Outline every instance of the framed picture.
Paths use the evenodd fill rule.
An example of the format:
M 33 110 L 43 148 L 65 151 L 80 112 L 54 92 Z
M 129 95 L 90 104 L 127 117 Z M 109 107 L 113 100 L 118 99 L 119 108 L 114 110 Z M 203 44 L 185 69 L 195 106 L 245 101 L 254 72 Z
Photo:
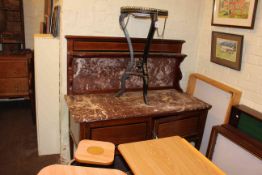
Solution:
M 254 27 L 255 18 L 258 0 L 214 0 L 213 7 L 212 21 L 212 25 L 219 26 L 226 26 L 231 27 L 246 28 L 253 29 Z
M 241 35 L 230 34 L 226 33 L 216 32 L 212 31 L 211 56 L 211 62 L 213 62 L 236 70 L 240 70 L 241 68 L 242 51 L 243 47 L 243 38 L 245 38 Z
M 59 35 L 60 23 L 60 6 L 55 6 L 53 12 L 51 20 L 51 27 L 50 31 L 53 36 L 56 37 Z

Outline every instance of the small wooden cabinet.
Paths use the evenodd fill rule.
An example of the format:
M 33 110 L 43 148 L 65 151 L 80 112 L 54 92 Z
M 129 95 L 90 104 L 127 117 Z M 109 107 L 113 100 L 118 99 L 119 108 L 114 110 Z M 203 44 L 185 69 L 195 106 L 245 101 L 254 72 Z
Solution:
M 33 52 L 30 50 L 26 50 L 25 43 L 24 25 L 23 4 L 23 0 L 0 0 L 0 99 L 23 98 L 31 101 L 32 111 L 32 118 L 35 123 L 35 107 L 33 79 Z
M 21 98 L 27 99 L 31 101 L 33 121 L 35 121 L 35 113 L 33 79 L 33 51 L 25 49 L 24 19 L 23 12 L 23 0 L 0 0 L 0 99 Z
M 0 55 L 0 98 L 21 98 L 30 99 L 30 101 L 33 97 L 33 83 L 32 85 L 33 77 L 33 70 L 32 72 L 33 66 L 33 54 L 31 51 L 27 50 L 18 54 L 6 55 Z
M 25 50 L 24 20 L 23 17 L 23 0 L 0 0 L 0 63 L 0 98 L 21 98 L 32 99 L 33 89 L 32 83 L 33 77 L 32 71 L 33 67 L 33 54 L 31 50 Z

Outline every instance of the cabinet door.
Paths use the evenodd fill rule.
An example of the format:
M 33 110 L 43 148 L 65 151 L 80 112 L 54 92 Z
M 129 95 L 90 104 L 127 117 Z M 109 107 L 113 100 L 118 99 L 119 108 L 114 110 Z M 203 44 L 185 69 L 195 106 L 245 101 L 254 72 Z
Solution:
M 0 96 L 3 97 L 19 97 L 28 96 L 29 94 L 29 83 L 28 78 L 12 78 L 4 79 L 0 78 Z

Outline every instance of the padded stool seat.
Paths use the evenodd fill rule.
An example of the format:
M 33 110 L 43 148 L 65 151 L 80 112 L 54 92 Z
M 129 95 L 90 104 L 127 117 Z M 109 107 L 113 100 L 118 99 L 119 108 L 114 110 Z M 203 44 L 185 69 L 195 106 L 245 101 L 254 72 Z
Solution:
M 100 141 L 88 140 L 83 140 L 79 142 L 78 147 L 75 153 L 75 155 L 74 157 L 77 162 L 82 163 L 97 165 L 110 165 L 112 164 L 114 160 L 115 146 L 113 143 Z

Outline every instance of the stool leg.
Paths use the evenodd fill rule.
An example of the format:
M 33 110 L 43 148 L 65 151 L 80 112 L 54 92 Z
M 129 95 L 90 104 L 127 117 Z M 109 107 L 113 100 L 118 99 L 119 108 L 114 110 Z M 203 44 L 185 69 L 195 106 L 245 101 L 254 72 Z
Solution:
M 142 63 L 143 81 L 143 95 L 145 104 L 148 104 L 147 96 L 148 86 L 148 79 L 149 79 L 148 75 L 147 60 L 149 53 L 150 48 L 154 35 L 156 29 L 155 24 L 155 23 L 157 20 L 157 14 L 151 14 L 151 24 L 147 38 L 147 39 L 144 50 L 143 58 Z
M 150 48 L 154 35 L 156 28 L 155 24 L 157 20 L 157 16 L 158 17 L 156 13 L 150 15 L 151 19 L 151 24 L 145 45 L 143 57 L 141 65 L 141 69 L 142 75 L 137 74 L 140 76 L 142 76 L 143 80 L 143 96 L 145 104 L 148 104 L 147 96 L 148 86 L 148 79 L 149 79 L 148 75 L 147 60 L 149 53 Z M 116 95 L 117 97 L 121 96 L 124 92 L 126 88 L 125 83 L 126 85 L 126 81 L 132 74 L 132 70 L 134 67 L 135 62 L 134 57 L 134 53 L 131 40 L 127 30 L 126 28 L 126 24 L 124 23 L 124 19 L 129 15 L 126 13 L 122 13 L 119 18 L 119 22 L 121 27 L 124 32 L 125 36 L 127 40 L 130 53 L 130 60 L 128 64 L 127 68 L 121 78 L 121 87 L 119 91 L 118 91 Z
M 121 96 L 124 92 L 126 87 L 125 85 L 126 81 L 129 77 L 130 76 L 129 74 L 134 66 L 135 63 L 134 58 L 134 53 L 131 40 L 128 32 L 126 28 L 126 26 L 124 22 L 124 19 L 129 15 L 125 13 L 124 13 L 122 14 L 121 14 L 119 18 L 119 22 L 121 27 L 124 32 L 124 34 L 127 40 L 130 53 L 130 61 L 128 63 L 127 69 L 125 71 L 122 77 L 121 78 L 121 88 L 116 95 L 117 97 Z

